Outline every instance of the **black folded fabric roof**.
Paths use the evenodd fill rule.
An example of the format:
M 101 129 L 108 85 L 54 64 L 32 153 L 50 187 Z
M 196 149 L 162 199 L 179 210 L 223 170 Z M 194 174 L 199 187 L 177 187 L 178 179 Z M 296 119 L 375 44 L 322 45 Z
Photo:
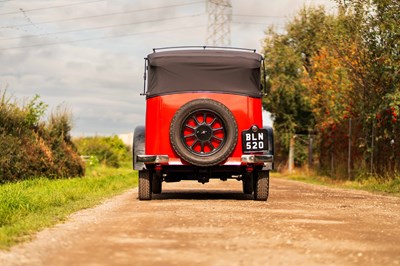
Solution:
M 260 69 L 262 56 L 256 53 L 240 51 L 224 50 L 177 50 L 173 51 L 168 51 L 156 52 L 148 55 L 148 76 L 147 97 L 152 97 L 160 95 L 169 94 L 191 92 L 213 92 L 237 94 L 260 98 L 261 97 L 260 84 Z

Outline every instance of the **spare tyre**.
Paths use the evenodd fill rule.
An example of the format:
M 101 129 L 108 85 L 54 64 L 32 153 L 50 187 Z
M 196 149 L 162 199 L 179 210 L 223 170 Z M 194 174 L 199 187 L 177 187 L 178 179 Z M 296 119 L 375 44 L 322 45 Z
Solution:
M 238 137 L 238 129 L 236 121 L 231 111 L 223 104 L 214 100 L 208 99 L 197 99 L 189 102 L 184 105 L 175 113 L 170 126 L 170 141 L 173 148 L 180 158 L 191 164 L 199 166 L 211 166 L 216 165 L 227 159 L 234 149 L 236 145 Z

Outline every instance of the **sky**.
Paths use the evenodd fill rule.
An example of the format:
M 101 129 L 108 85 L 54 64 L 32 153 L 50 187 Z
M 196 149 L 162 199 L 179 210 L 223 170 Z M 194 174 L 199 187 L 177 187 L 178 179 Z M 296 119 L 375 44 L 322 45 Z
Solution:
M 145 116 L 145 98 L 139 94 L 143 91 L 143 78 L 144 58 L 151 52 L 153 48 L 190 45 L 201 46 L 206 44 L 207 24 L 206 0 L 48 0 L 0 0 L 0 91 L 23 102 L 39 94 L 40 100 L 48 104 L 48 113 L 60 107 L 70 110 L 73 120 L 72 136 L 110 135 L 133 132 L 135 126 L 144 124 Z M 272 25 L 278 31 L 283 31 L 285 23 L 291 19 L 304 5 L 325 6 L 327 10 L 334 10 L 335 4 L 329 0 L 231 0 L 232 9 L 231 34 L 231 46 L 262 50 L 262 40 L 265 36 L 264 31 Z

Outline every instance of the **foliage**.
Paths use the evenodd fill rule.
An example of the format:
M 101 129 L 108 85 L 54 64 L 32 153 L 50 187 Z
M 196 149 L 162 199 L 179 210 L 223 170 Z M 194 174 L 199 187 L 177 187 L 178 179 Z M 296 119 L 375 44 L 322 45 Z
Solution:
M 26 113 L 25 121 L 28 127 L 37 126 L 44 114 L 48 106 L 48 105 L 41 101 L 39 101 L 39 95 L 35 95 L 24 108 Z
M 351 168 L 361 172 L 372 171 L 381 175 L 387 172 L 397 172 L 400 167 L 400 144 L 400 128 L 398 117 L 400 110 L 400 27 L 400 2 L 388 0 L 337 0 L 338 12 L 334 15 L 327 14 L 323 8 L 305 8 L 286 25 L 286 33 L 279 34 L 270 29 L 267 33 L 264 45 L 268 80 L 271 90 L 269 98 L 264 100 L 264 105 L 272 114 L 279 141 L 284 143 L 283 148 L 287 148 L 287 139 L 295 133 L 309 130 L 318 133 L 319 159 L 321 169 L 329 169 L 332 174 L 346 173 L 347 163 L 347 146 L 351 137 Z
M 39 96 L 36 96 L 27 103 L 21 106 L 10 97 L 7 97 L 6 92 L 3 92 L 0 101 L 0 183 L 11 181 L 15 181 L 37 177 L 59 178 L 83 175 L 84 170 L 82 162 L 73 144 L 70 140 L 71 120 L 70 114 L 66 111 L 52 114 L 49 122 L 41 121 L 48 105 L 39 100 Z M 55 127 L 63 127 L 63 132 L 54 130 Z
M 334 179 L 326 176 L 318 175 L 314 173 L 300 171 L 299 173 L 291 174 L 287 174 L 273 173 L 272 177 L 285 178 L 292 180 L 313 184 L 341 188 L 354 189 L 367 191 L 384 194 L 392 196 L 400 196 L 400 176 L 397 174 L 389 176 L 383 177 L 376 176 L 372 175 L 361 176 L 357 178 L 353 181 Z
M 311 112 L 310 103 L 304 95 L 305 88 L 301 82 L 302 57 L 292 46 L 292 39 L 288 36 L 281 36 L 274 33 L 270 28 L 269 36 L 265 41 L 264 52 L 266 60 L 265 66 L 267 75 L 267 83 L 271 92 L 271 96 L 264 99 L 264 108 L 272 113 L 272 117 L 275 123 L 274 125 L 279 137 L 285 135 L 284 142 L 288 147 L 290 136 L 296 132 L 307 130 L 313 123 L 313 116 Z
M 100 166 L 89 169 L 85 178 L 80 178 L 51 180 L 44 178 L 39 178 L 21 181 L 16 183 L 11 183 L 0 185 L 0 249 L 6 248 L 23 241 L 29 239 L 30 235 L 44 228 L 55 224 L 66 219 L 68 215 L 78 210 L 94 206 L 106 198 L 117 194 L 137 184 L 137 172 L 132 171 L 130 166 L 126 165 L 119 169 L 111 168 L 107 168 Z
M 128 160 L 128 149 L 123 142 L 118 136 L 104 137 L 96 136 L 94 137 L 84 137 L 75 139 L 74 142 L 78 148 L 78 152 L 82 155 L 94 157 L 98 160 L 101 164 L 113 167 L 120 167 L 121 162 Z M 90 160 L 93 164 L 95 164 L 95 160 Z

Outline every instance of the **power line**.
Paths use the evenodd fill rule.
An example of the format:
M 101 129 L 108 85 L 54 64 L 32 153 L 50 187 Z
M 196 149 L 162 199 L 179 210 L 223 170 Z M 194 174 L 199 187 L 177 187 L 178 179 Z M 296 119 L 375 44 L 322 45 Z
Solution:
M 285 18 L 284 16 L 280 16 L 266 15 L 259 15 L 243 14 L 235 14 L 231 16 L 236 17 L 244 17 L 261 18 Z
M 263 25 L 267 26 L 271 24 L 275 25 L 279 25 L 281 26 L 286 24 L 278 23 L 268 23 L 256 22 L 240 21 L 232 21 L 232 23 L 237 24 L 248 24 L 259 25 Z
M 89 16 L 79 17 L 64 19 L 55 20 L 42 22 L 35 23 L 35 25 L 40 25 L 53 23 L 62 22 L 81 20 L 100 17 L 116 15 L 132 13 L 147 11 L 160 9 L 167 8 L 177 7 L 191 5 L 202 3 L 204 3 L 204 1 L 196 1 L 196 2 L 181 4 L 170 5 L 151 8 L 140 9 L 132 10 L 117 12 Z M 0 27 L 1 28 L 7 28 L 24 27 L 31 26 L 31 24 L 19 24 L 15 25 L 9 25 Z
M 73 6 L 87 4 L 104 1 L 106 0 L 91 0 L 93 1 L 89 1 L 73 3 L 62 5 L 46 7 L 30 9 L 23 10 L 26 12 L 30 12 L 42 10 L 57 8 L 59 8 Z M 19 11 L 14 11 L 12 12 L 0 13 L 0 16 L 3 15 L 17 14 L 21 12 Z
M 108 36 L 92 38 L 82 39 L 67 41 L 53 43 L 41 44 L 22 46 L 13 47 L 5 48 L 0 48 L 0 51 L 3 51 L 17 49 L 31 48 L 36 47 L 51 46 L 63 44 L 75 43 L 82 42 L 97 40 L 126 37 L 137 35 L 154 33 L 165 32 L 169 32 L 173 31 L 190 29 L 195 28 L 205 27 L 207 25 L 198 25 L 196 26 L 181 27 L 177 28 L 169 29 L 153 31 L 140 32 L 128 34 L 124 34 L 118 35 Z
M 0 41 L 12 40 L 16 39 L 27 38 L 32 38 L 44 36 L 61 34 L 72 33 L 76 32 L 87 31 L 103 29 L 116 27 L 120 27 L 146 23 L 158 22 L 168 20 L 172 20 L 186 18 L 196 17 L 204 15 L 205 14 L 197 14 L 193 15 L 189 15 L 176 17 L 157 19 L 150 20 L 140 21 L 129 23 L 111 25 L 95 27 L 81 29 L 64 31 L 46 33 L 35 35 L 28 35 L 16 37 L 6 38 L 0 39 Z

